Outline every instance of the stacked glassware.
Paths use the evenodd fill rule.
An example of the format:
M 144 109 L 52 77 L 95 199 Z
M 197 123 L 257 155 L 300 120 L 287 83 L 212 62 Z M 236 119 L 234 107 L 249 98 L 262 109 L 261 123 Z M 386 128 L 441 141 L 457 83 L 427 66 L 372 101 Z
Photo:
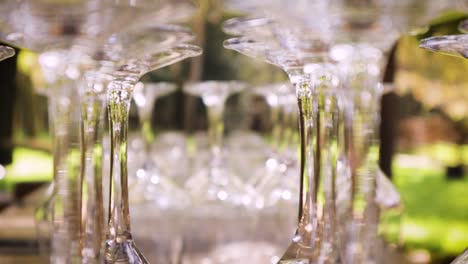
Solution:
M 381 0 L 371 1 L 253 1 L 233 0 L 227 2 L 229 6 L 246 13 L 246 17 L 232 19 L 225 23 L 225 32 L 238 36 L 225 41 L 225 47 L 277 66 L 284 70 L 295 87 L 298 101 L 301 139 L 299 220 L 297 230 L 290 244 L 279 263 L 382 263 L 395 261 L 389 257 L 379 236 L 379 220 L 385 211 L 400 208 L 399 194 L 378 167 L 379 140 L 378 135 L 379 117 L 379 100 L 384 90 L 381 81 L 387 55 L 398 36 L 415 22 L 425 24 L 427 18 L 444 8 L 454 7 L 454 1 L 436 1 L 432 2 L 412 0 L 404 1 Z
M 287 133 L 295 116 L 289 109 L 296 104 L 284 96 L 290 87 L 283 84 L 275 84 L 259 87 L 249 87 L 245 83 L 234 81 L 207 81 L 185 84 L 183 89 L 187 96 L 200 97 L 207 110 L 208 130 L 206 134 L 198 134 L 193 137 L 175 132 L 166 132 L 156 136 L 152 144 L 150 155 L 140 154 L 146 151 L 138 146 L 138 135 L 134 138 L 135 145 L 132 156 L 142 157 L 143 161 L 133 169 L 134 184 L 129 191 L 135 197 L 142 193 L 141 187 L 154 185 L 157 191 L 146 195 L 139 199 L 132 199 L 133 207 L 132 218 L 136 224 L 135 237 L 139 244 L 152 252 L 147 258 L 153 262 L 172 263 L 244 263 L 251 261 L 258 263 L 269 263 L 276 262 L 286 244 L 284 238 L 293 231 L 295 202 L 298 191 L 295 184 L 297 165 L 296 152 L 280 145 L 275 138 L 271 144 L 267 142 L 271 137 L 264 137 L 250 131 L 230 131 L 225 141 L 223 110 L 227 99 L 232 95 L 258 96 L 265 97 L 259 91 L 271 87 L 279 88 L 268 92 L 270 97 L 280 97 L 271 112 L 271 121 L 275 122 L 273 131 L 281 131 L 285 141 L 292 142 L 294 136 Z M 156 164 L 169 165 L 167 170 L 157 166 L 149 170 L 144 169 L 148 161 L 153 159 Z M 158 175 L 157 179 L 145 181 L 142 175 Z M 175 171 L 182 172 L 183 177 L 173 175 Z M 296 149 L 297 145 L 290 144 L 290 147 Z M 146 82 L 144 86 L 155 85 Z M 147 182 L 140 186 L 137 182 Z M 137 105 L 139 98 L 134 98 Z
M 136 83 L 143 74 L 200 54 L 201 48 L 188 44 L 194 37 L 187 29 L 169 24 L 189 17 L 195 10 L 190 1 L 118 1 L 106 0 L 52 1 L 8 0 L 0 4 L 2 12 L 0 36 L 5 42 L 40 53 L 40 62 L 49 85 L 50 113 L 54 143 L 54 181 L 49 196 L 37 212 L 39 237 L 45 260 L 54 263 L 148 263 L 133 242 L 130 225 L 127 178 L 127 131 L 129 106 Z M 104 111 L 107 105 L 111 143 L 110 174 L 103 174 L 102 167 L 103 150 L 102 145 Z M 107 213 L 105 217 L 103 198 L 105 194 L 109 194 Z M 110 177 L 109 186 L 105 186 L 108 192 L 103 191 L 103 176 Z
M 331 263 L 395 263 L 380 235 L 379 221 L 387 212 L 400 210 L 400 196 L 378 166 L 379 140 L 379 99 L 383 92 L 382 73 L 390 49 L 400 34 L 416 24 L 422 25 L 440 10 L 454 6 L 456 1 L 392 0 L 338 0 L 296 1 L 227 0 L 226 5 L 248 15 L 226 21 L 224 31 L 237 37 L 225 41 L 225 47 L 279 67 L 288 75 L 290 82 L 251 88 L 239 81 L 213 81 L 185 84 L 183 90 L 187 95 L 200 97 L 207 108 L 208 130 L 206 149 L 200 141 L 195 152 L 186 152 L 191 145 L 185 137 L 174 133 L 161 136 L 152 149 L 154 138 L 149 120 L 155 100 L 175 90 L 174 84 L 138 84 L 142 75 L 201 53 L 201 49 L 189 43 L 195 38 L 189 29 L 171 24 L 190 17 L 195 10 L 190 0 L 131 1 L 98 0 L 52 1 L 48 0 L 4 0 L 0 5 L 0 38 L 7 43 L 39 52 L 41 65 L 48 84 L 49 112 L 53 137 L 54 179 L 46 199 L 36 213 L 38 235 L 44 260 L 53 263 L 149 263 L 134 243 L 133 233 L 142 242 L 150 259 L 158 263 Z M 223 111 L 227 97 L 244 90 L 263 96 L 270 108 L 273 125 L 271 136 L 272 146 L 248 133 L 233 133 L 224 145 Z M 424 47 L 467 57 L 465 35 L 429 39 L 422 43 Z M 137 104 L 144 140 L 127 141 L 130 102 L 132 98 Z M 15 54 L 11 48 L 0 46 L 0 61 Z M 296 161 L 295 132 L 299 123 L 300 160 Z M 106 142 L 104 121 L 106 110 L 109 118 L 109 142 Z M 296 230 L 290 220 L 295 217 L 292 206 L 299 206 Z M 135 210 L 131 219 L 137 223 L 135 232 L 131 231 L 130 202 Z M 466 263 L 466 254 L 460 257 L 457 263 Z M 466 32 L 468 22 L 459 27 Z M 106 161 L 106 143 L 110 150 Z

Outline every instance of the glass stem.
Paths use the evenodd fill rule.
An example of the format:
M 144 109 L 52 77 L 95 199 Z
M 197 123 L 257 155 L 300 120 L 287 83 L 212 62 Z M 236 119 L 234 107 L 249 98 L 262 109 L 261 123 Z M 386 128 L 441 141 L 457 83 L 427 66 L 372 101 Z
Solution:
M 224 100 L 220 100 L 222 103 L 207 106 L 208 122 L 208 134 L 209 142 L 211 150 L 212 158 L 212 162 L 214 162 L 214 166 L 219 165 L 222 148 L 223 141 L 224 125 L 223 119 L 224 105 Z
M 336 94 L 329 89 L 332 87 L 323 87 L 323 90 L 318 93 L 318 111 L 320 143 L 317 149 L 320 153 L 320 179 L 321 185 L 319 197 L 323 198 L 320 231 L 320 241 L 321 245 L 319 263 L 329 263 L 331 264 L 339 262 L 339 254 L 336 233 L 337 229 L 336 216 L 336 192 L 335 185 L 337 172 L 336 167 L 338 156 L 338 111 Z
M 74 127 L 77 120 L 74 120 L 74 114 L 71 99 L 74 95 L 72 94 L 75 89 L 72 85 L 71 81 L 58 82 L 53 86 L 54 94 L 50 97 L 52 106 L 51 108 L 54 121 L 54 140 L 53 144 L 54 152 L 53 164 L 54 168 L 54 186 L 56 193 L 52 206 L 53 210 L 52 216 L 53 222 L 51 253 L 51 261 L 70 263 L 79 259 L 79 221 L 80 217 L 79 202 L 79 177 L 78 173 L 79 160 L 77 156 L 78 152 L 77 144 L 79 140 L 73 132 L 78 127 Z
M 370 96 L 372 92 L 362 87 L 359 89 L 352 91 L 352 102 L 348 102 L 347 105 L 345 120 L 346 124 L 345 133 L 346 154 L 350 169 L 351 177 L 351 182 L 350 213 L 347 214 L 353 219 L 348 227 L 348 243 L 346 246 L 345 257 L 346 263 L 361 263 L 373 260 L 373 249 L 377 244 L 376 238 L 379 213 L 379 209 L 376 203 L 376 176 L 378 172 L 378 153 L 379 153 L 377 125 L 378 125 L 379 112 L 378 101 L 374 96 Z M 374 86 L 369 89 L 376 89 Z
M 109 85 L 108 92 L 108 104 L 110 126 L 111 142 L 111 182 L 109 205 L 109 211 L 107 240 L 120 241 L 124 242 L 132 239 L 130 231 L 130 217 L 129 212 L 128 189 L 127 156 L 127 131 L 129 110 L 131 99 L 131 90 L 134 84 L 125 84 L 118 82 L 113 82 Z
M 82 251 L 83 263 L 97 263 L 101 255 L 102 244 L 104 237 L 103 233 L 104 215 L 102 185 L 102 171 L 103 151 L 101 143 L 103 126 L 102 123 L 104 112 L 104 101 L 101 95 L 91 92 L 84 96 L 81 106 L 82 165 L 81 172 L 82 176 L 81 180 L 82 188 L 82 210 L 83 214 L 81 226 Z
M 380 118 L 380 102 L 381 96 L 379 92 L 380 88 L 373 87 L 370 92 L 372 96 L 371 103 L 365 111 L 367 116 L 366 120 L 369 132 L 366 136 L 366 143 L 369 147 L 366 154 L 366 168 L 368 175 L 371 175 L 368 185 L 369 190 L 367 195 L 368 203 L 365 214 L 365 223 L 367 226 L 367 233 L 365 239 L 367 243 L 366 247 L 367 251 L 366 260 L 370 262 L 373 261 L 378 261 L 379 257 L 378 229 L 381 210 L 377 202 L 377 176 L 380 171 L 379 164 L 380 142 L 379 134 Z M 375 85 L 380 87 L 380 83 Z
M 151 123 L 150 115 L 146 116 L 142 116 L 140 119 L 141 125 L 141 129 L 143 137 L 145 144 L 145 150 L 147 155 L 149 155 L 151 150 L 151 143 L 152 143 L 154 139 L 154 135 L 152 130 Z
M 277 153 L 279 152 L 282 145 L 283 135 L 282 127 L 280 121 L 280 117 L 281 109 L 279 105 L 277 104 L 270 104 L 271 114 L 272 129 L 271 136 L 271 140 L 273 143 L 273 151 Z
M 301 82 L 296 84 L 298 97 L 299 111 L 300 139 L 301 150 L 300 151 L 300 191 L 299 214 L 299 226 L 297 233 L 302 239 L 301 243 L 313 248 L 317 235 L 317 190 L 318 178 L 316 175 L 317 166 L 314 166 L 317 160 L 316 151 L 315 152 L 317 137 L 315 120 L 316 122 L 316 108 L 315 99 L 308 83 L 306 82 Z

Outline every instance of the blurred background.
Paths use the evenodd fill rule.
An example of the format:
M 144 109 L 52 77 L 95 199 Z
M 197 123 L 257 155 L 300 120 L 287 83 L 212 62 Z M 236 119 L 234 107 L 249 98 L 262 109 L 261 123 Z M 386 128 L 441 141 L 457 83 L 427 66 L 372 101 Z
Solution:
M 432 24 L 426 31 L 410 36 L 402 37 L 395 45 L 385 76 L 385 83 L 393 83 L 382 99 L 382 121 L 381 130 L 382 144 L 380 161 L 382 170 L 389 176 L 401 195 L 404 207 L 401 223 L 401 237 L 395 238 L 405 259 L 410 263 L 449 263 L 468 246 L 468 61 L 425 51 L 418 47 L 419 39 L 433 35 L 456 34 L 459 22 L 468 17 L 464 14 L 450 13 L 434 19 Z M 182 87 L 185 82 L 205 80 L 241 80 L 248 83 L 248 88 L 229 97 L 226 104 L 224 119 L 226 136 L 247 131 L 269 141 L 274 127 L 269 106 L 265 99 L 249 91 L 260 85 L 287 81 L 287 77 L 281 70 L 223 48 L 222 43 L 227 37 L 221 30 L 221 23 L 235 14 L 224 13 L 216 0 L 200 1 L 199 13 L 189 24 L 197 35 L 197 43 L 205 50 L 202 56 L 162 69 L 143 78 L 143 82 L 173 82 L 177 84 L 177 90 L 156 100 L 151 117 L 151 125 L 157 139 L 171 134 L 182 135 L 187 140 L 181 145 L 182 151 L 195 155 L 197 147 L 206 143 L 207 120 L 205 107 L 200 98 L 182 93 Z M 33 254 L 36 248 L 33 212 L 37 202 L 37 192 L 42 190 L 52 179 L 51 145 L 47 113 L 47 98 L 43 92 L 45 83 L 35 54 L 25 50 L 20 50 L 14 58 L 0 63 L 1 86 L 0 97 L 0 256 L 18 253 Z M 140 127 L 136 106 L 132 105 L 130 135 L 138 135 Z M 138 207 L 133 207 L 132 215 L 139 215 Z

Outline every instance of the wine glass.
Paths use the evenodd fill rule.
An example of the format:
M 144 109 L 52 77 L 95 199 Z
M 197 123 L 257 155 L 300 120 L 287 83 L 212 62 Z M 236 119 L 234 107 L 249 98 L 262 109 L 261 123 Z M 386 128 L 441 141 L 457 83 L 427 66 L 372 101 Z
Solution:
M 67 70 L 75 73 L 77 62 L 66 50 L 45 52 L 38 57 L 46 80 L 49 84 L 46 93 L 49 99 L 49 118 L 51 122 L 51 131 L 54 141 L 53 149 L 54 161 L 54 179 L 50 195 L 36 211 L 36 216 L 40 218 L 37 224 L 39 240 L 43 256 L 49 258 L 49 261 L 73 261 L 80 258 L 79 234 L 79 221 L 80 217 L 79 202 L 79 146 L 79 108 L 74 108 L 70 97 L 79 98 L 76 89 L 74 80 L 66 75 Z
M 321 94 L 327 98 L 334 98 L 324 95 L 336 90 L 337 80 L 331 65 L 325 63 L 326 58 L 322 49 L 324 45 L 314 45 L 313 51 L 307 55 L 303 52 L 291 52 L 275 41 L 263 41 L 245 37 L 239 37 L 225 41 L 225 47 L 255 58 L 259 58 L 282 68 L 288 75 L 292 83 L 296 88 L 296 92 L 299 103 L 301 150 L 300 172 L 301 178 L 300 183 L 299 222 L 297 230 L 292 242 L 281 259 L 279 263 L 295 263 L 301 261 L 307 263 L 327 258 L 333 262 L 337 257 L 337 250 L 333 231 L 326 232 L 327 238 L 322 240 L 330 243 L 323 243 L 324 247 L 320 247 L 318 243 L 322 234 L 318 229 L 331 230 L 335 227 L 328 225 L 320 225 L 318 215 L 318 199 L 319 188 L 326 174 L 333 173 L 334 167 L 329 164 L 322 166 L 316 165 L 320 161 L 318 153 L 320 135 L 320 123 L 315 123 L 320 119 L 315 116 L 322 116 L 315 106 L 318 102 L 316 95 Z M 327 207 L 322 207 L 321 215 L 326 216 L 327 220 L 333 219 L 333 203 L 326 202 Z M 333 196 L 334 189 L 327 186 L 327 197 Z M 305 69 L 305 65 L 309 65 L 309 73 Z M 327 71 L 319 71 L 322 65 Z M 330 163 L 330 159 L 321 159 Z M 299 48 L 298 45 L 293 44 L 294 47 Z M 330 88 L 328 93 L 326 87 Z
M 133 98 L 137 107 L 141 125 L 141 130 L 143 135 L 145 147 L 145 159 L 142 165 L 136 172 L 137 176 L 141 179 L 134 188 L 135 196 L 141 195 L 143 199 L 131 198 L 134 200 L 147 200 L 156 202 L 159 208 L 169 208 L 182 207 L 188 202 L 188 198 L 170 178 L 163 174 L 157 162 L 152 158 L 151 151 L 151 146 L 154 141 L 154 137 L 151 126 L 151 116 L 154 104 L 157 98 L 162 97 L 175 91 L 177 87 L 174 83 L 160 82 L 162 83 L 138 83 L 135 87 Z
M 266 206 L 267 207 L 276 205 L 280 200 L 289 200 L 292 195 L 291 191 L 297 190 L 297 184 L 292 180 L 296 178 L 290 173 L 294 171 L 294 160 L 287 156 L 283 149 L 288 142 L 287 127 L 289 122 L 287 113 L 284 108 L 288 103 L 290 95 L 294 93 L 292 86 L 288 83 L 275 83 L 252 88 L 252 93 L 257 94 L 264 97 L 270 109 L 272 126 L 271 139 L 273 143 L 272 149 L 268 148 L 263 168 L 257 173 L 254 178 L 249 180 L 247 184 L 257 191 L 257 199 L 261 199 L 255 202 L 257 208 Z
M 193 36 L 188 30 L 182 27 L 171 25 L 159 25 L 146 27 L 112 36 L 102 50 L 97 50 L 93 56 L 89 58 L 87 68 L 83 76 L 82 84 L 79 90 L 82 95 L 83 144 L 82 149 L 83 160 L 82 169 L 82 189 L 82 208 L 85 213 L 82 222 L 82 241 L 84 258 L 92 260 L 99 258 L 101 246 L 103 240 L 104 218 L 102 181 L 101 176 L 102 168 L 102 149 L 101 145 L 102 139 L 102 120 L 104 115 L 107 86 L 112 79 L 112 73 L 117 69 L 119 61 L 118 56 L 123 48 L 131 49 L 138 48 L 131 43 L 131 39 L 139 39 L 143 38 L 142 34 L 147 34 L 144 38 L 146 44 L 152 43 L 151 50 L 155 52 L 192 40 Z
M 277 49 L 277 44 L 272 44 L 271 41 L 260 40 L 254 37 L 246 38 L 237 38 L 226 41 L 227 45 L 247 55 L 255 57 L 270 57 L 269 61 L 278 65 L 282 65 L 292 78 L 297 79 L 304 79 L 304 75 L 301 69 L 309 63 L 311 52 L 320 56 L 321 50 L 326 50 L 326 41 L 317 40 L 315 34 L 301 34 L 301 31 L 296 29 L 292 30 L 284 27 L 273 29 L 277 37 L 279 44 L 288 50 Z M 317 121 L 322 116 L 330 116 L 326 111 L 320 110 L 320 101 L 311 101 L 319 107 L 318 116 Z M 326 239 L 333 238 L 333 231 L 329 231 L 330 235 L 322 237 L 322 240 Z M 323 129 L 318 122 L 315 126 L 318 132 Z M 316 161 L 320 161 L 322 154 L 317 152 Z M 315 172 L 318 176 L 323 172 L 319 169 Z M 336 251 L 336 245 L 333 244 L 334 250 L 327 250 L 330 252 Z M 329 170 L 329 165 L 324 165 L 325 170 Z M 328 214 L 334 210 L 324 210 Z M 326 244 L 326 241 L 321 241 L 322 246 Z M 331 168 L 332 173 L 337 168 Z M 329 178 L 329 176 L 325 176 L 322 180 Z M 336 258 L 336 253 L 330 254 Z M 293 53 L 286 50 L 296 51 Z M 345 198 L 345 203 L 341 203 L 345 205 L 347 202 Z M 328 94 L 322 92 L 320 94 Z M 250 31 L 255 31 L 251 29 Z M 248 30 L 244 32 L 249 32 Z
M 71 50 L 76 48 L 82 52 L 92 53 L 95 48 L 107 40 L 108 36 L 115 31 L 125 29 L 133 25 L 134 15 L 157 14 L 159 9 L 169 4 L 176 5 L 167 1 L 161 1 L 153 3 L 146 2 L 143 7 L 141 1 L 137 4 L 123 1 L 118 2 L 85 0 L 69 2 L 31 1 L 27 0 L 13 1 L 6 0 L 1 3 L 2 13 L 7 15 L 1 17 L 1 36 L 5 41 L 40 52 L 55 49 L 62 49 L 68 51 L 62 56 L 70 58 L 75 57 L 83 55 Z M 65 163 L 68 143 L 62 145 L 63 141 L 67 142 L 67 125 L 55 124 L 54 127 L 61 127 L 61 138 L 54 137 L 56 148 L 61 149 L 61 153 L 55 152 L 54 164 L 54 174 L 67 179 L 66 181 L 54 177 L 55 181 L 65 183 L 79 182 L 77 177 L 68 177 Z M 72 205 L 70 209 L 56 210 L 56 212 L 66 211 L 67 217 L 62 221 L 55 221 L 55 223 L 64 223 L 71 227 L 81 211 L 74 206 L 77 199 L 68 199 L 68 193 L 73 194 L 75 190 L 67 187 L 63 184 L 56 184 L 57 188 L 61 188 L 61 191 L 53 192 L 60 196 L 58 200 L 67 200 L 63 204 L 54 202 L 58 207 Z M 57 68 L 57 77 L 54 81 L 63 82 L 67 79 L 76 80 L 80 73 L 79 66 Z M 53 243 L 66 251 L 60 252 L 52 252 L 52 254 L 59 255 L 74 251 L 75 246 L 67 246 L 67 243 L 75 243 L 78 237 L 74 235 L 80 233 L 72 229 L 69 233 L 74 237 L 62 239 L 66 242 L 62 244 L 59 239 Z M 57 122 L 69 119 L 59 115 L 69 113 L 65 108 L 55 114 Z M 54 228 L 54 232 L 59 233 L 60 228 Z M 119 16 L 118 20 L 108 18 Z M 66 68 L 71 70 L 67 72 L 62 72 Z M 63 98 L 59 100 L 70 100 L 70 98 Z M 59 62 L 62 58 L 55 58 Z M 53 196 L 50 200 L 57 200 Z M 179 0 L 177 4 L 184 2 Z M 165 17 L 170 20 L 167 15 Z M 60 86 L 64 84 L 56 84 Z
M 194 175 L 186 181 L 185 186 L 191 193 L 196 203 L 211 202 L 226 202 L 239 205 L 243 203 L 242 198 L 244 194 L 244 185 L 237 175 L 233 175 L 232 171 L 224 165 L 225 161 L 228 157 L 223 148 L 224 127 L 223 120 L 224 107 L 226 99 L 231 95 L 241 91 L 246 88 L 246 84 L 241 82 L 233 81 L 207 81 L 198 83 L 189 83 L 184 86 L 184 92 L 193 96 L 200 96 L 207 109 L 208 121 L 208 135 L 210 147 L 210 157 L 208 162 L 208 166 L 194 172 Z
M 11 48 L 6 46 L 0 46 L 0 61 L 11 57 L 14 56 L 15 52 L 14 49 Z
M 142 47 L 130 46 L 137 49 L 128 50 L 125 46 L 122 55 L 125 62 L 112 74 L 113 78 L 108 87 L 107 93 L 111 138 L 111 184 L 110 189 L 108 226 L 105 244 L 105 263 L 148 263 L 136 247 L 133 241 L 130 229 L 130 223 L 128 199 L 127 148 L 127 132 L 129 108 L 133 93 L 134 87 L 143 74 L 174 63 L 183 59 L 199 55 L 201 51 L 197 46 L 182 44 L 164 49 L 154 51 L 154 46 L 147 42 L 137 41 L 152 36 L 143 34 L 129 43 L 133 44 L 140 43 Z
M 433 51 L 441 53 L 466 59 L 468 59 L 468 35 L 450 35 L 446 36 L 437 36 L 421 40 L 420 47 Z M 451 263 L 453 264 L 464 264 L 468 263 L 468 251 L 466 251 Z

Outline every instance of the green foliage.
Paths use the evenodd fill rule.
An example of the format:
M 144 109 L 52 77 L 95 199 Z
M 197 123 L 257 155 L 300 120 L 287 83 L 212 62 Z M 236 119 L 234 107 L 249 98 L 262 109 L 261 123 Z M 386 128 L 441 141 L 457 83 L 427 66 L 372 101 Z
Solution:
M 461 180 L 447 180 L 444 169 L 407 168 L 395 163 L 394 171 L 395 175 L 394 182 L 401 193 L 405 208 L 405 214 L 403 218 L 402 231 L 405 247 L 408 249 L 426 249 L 430 251 L 436 259 L 451 256 L 456 256 L 468 246 L 468 199 L 466 195 L 466 190 L 468 190 L 468 174 Z

